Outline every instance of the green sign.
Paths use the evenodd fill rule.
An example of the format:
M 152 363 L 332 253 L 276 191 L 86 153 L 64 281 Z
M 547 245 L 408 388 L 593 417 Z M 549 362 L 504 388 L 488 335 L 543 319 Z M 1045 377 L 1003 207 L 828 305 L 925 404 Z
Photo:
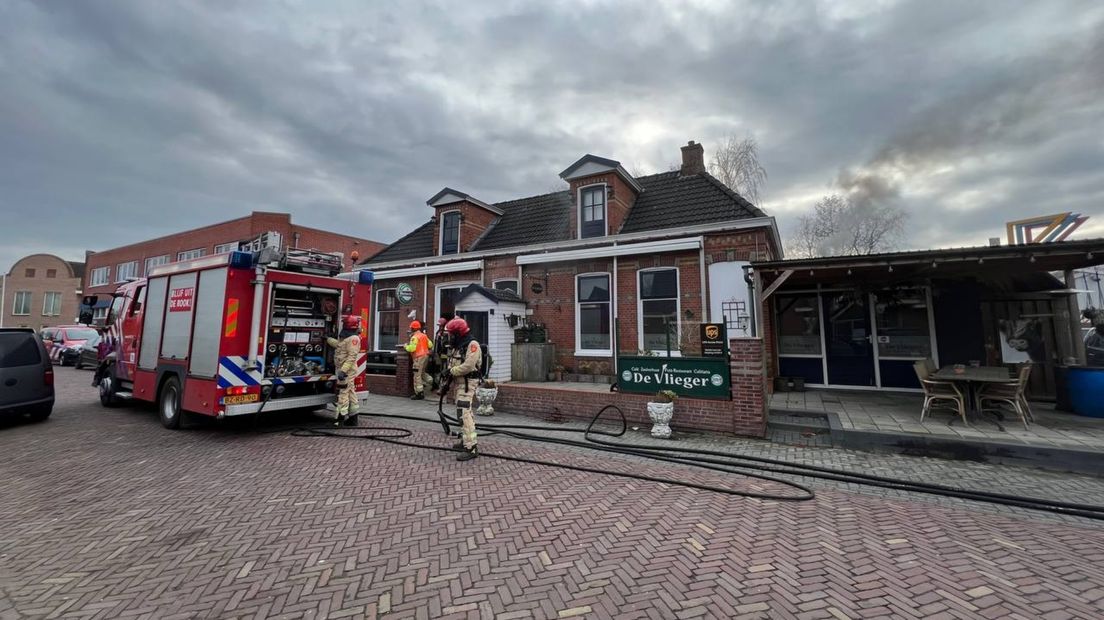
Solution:
M 702 398 L 730 399 L 730 371 L 726 358 L 662 357 L 633 357 L 618 357 L 619 378 L 618 385 L 621 392 L 628 393 L 654 394 L 662 390 L 671 390 L 682 396 Z
M 396 300 L 402 305 L 406 305 L 412 302 L 414 298 L 414 292 L 412 287 L 406 283 L 399 283 L 396 288 Z

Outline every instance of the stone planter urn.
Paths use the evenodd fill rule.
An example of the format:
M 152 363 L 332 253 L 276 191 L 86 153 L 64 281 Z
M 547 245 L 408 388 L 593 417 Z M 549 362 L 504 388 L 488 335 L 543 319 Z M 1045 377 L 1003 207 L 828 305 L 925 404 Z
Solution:
M 479 404 L 475 412 L 477 415 L 486 416 L 490 416 L 494 414 L 493 403 L 497 397 L 498 393 L 497 385 L 492 387 L 480 387 L 476 389 L 476 396 Z
M 669 423 L 673 416 L 674 410 L 674 402 L 647 402 L 647 411 L 653 424 L 651 431 L 651 436 L 659 438 L 669 438 L 672 433 Z

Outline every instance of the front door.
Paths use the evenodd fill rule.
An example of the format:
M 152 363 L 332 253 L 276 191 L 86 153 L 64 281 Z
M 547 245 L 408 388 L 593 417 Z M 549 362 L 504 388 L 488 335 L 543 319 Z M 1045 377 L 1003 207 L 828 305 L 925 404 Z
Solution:
M 822 299 L 825 322 L 824 331 L 828 378 L 827 383 L 832 385 L 875 387 L 874 357 L 870 323 L 870 310 L 868 304 L 868 296 L 849 291 L 823 294 Z

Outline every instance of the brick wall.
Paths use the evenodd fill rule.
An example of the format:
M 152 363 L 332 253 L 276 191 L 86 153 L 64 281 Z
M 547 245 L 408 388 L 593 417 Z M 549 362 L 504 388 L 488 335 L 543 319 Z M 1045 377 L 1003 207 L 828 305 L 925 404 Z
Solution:
M 298 247 L 329 252 L 342 252 L 351 269 L 351 252 L 357 251 L 361 259 L 374 254 L 385 246 L 381 243 L 350 236 L 292 224 L 290 214 L 284 213 L 254 212 L 249 216 L 108 250 L 86 253 L 85 294 L 109 294 L 117 288 L 117 265 L 132 261 L 137 261 L 137 277 L 145 276 L 145 259 L 167 255 L 170 262 L 175 261 L 179 252 L 202 248 L 208 256 L 213 254 L 216 245 L 249 240 L 265 232 L 272 231 L 279 233 L 286 245 L 295 245 L 298 239 Z M 108 285 L 93 287 L 88 285 L 93 270 L 100 267 L 110 267 L 110 276 Z
M 396 356 L 397 370 L 396 375 L 378 375 L 368 374 L 364 375 L 365 386 L 370 393 L 391 396 L 409 397 L 413 394 L 412 377 L 412 369 L 410 357 L 404 350 Z
M 762 341 L 756 338 L 732 339 L 732 401 L 680 398 L 676 404 L 672 427 L 734 434 L 743 436 L 764 437 L 766 429 L 766 378 L 763 372 L 763 352 Z M 560 384 L 519 384 L 505 383 L 500 385 L 495 407 L 503 411 L 547 417 L 589 420 L 605 405 L 615 405 L 623 411 L 630 424 L 651 427 L 645 404 L 653 397 L 644 395 L 575 390 Z
M 75 276 L 69 263 L 55 256 L 47 254 L 34 254 L 21 259 L 14 264 L 4 283 L 3 315 L 1 325 L 5 327 L 29 327 L 35 329 L 52 326 L 72 324 L 79 314 L 81 279 Z M 59 314 L 55 316 L 43 315 L 45 295 L 49 292 L 61 293 L 61 305 Z M 21 291 L 30 292 L 29 315 L 14 315 L 16 294 Z M 29 270 L 33 270 L 33 276 L 28 277 Z M 54 277 L 48 277 L 52 271 Z

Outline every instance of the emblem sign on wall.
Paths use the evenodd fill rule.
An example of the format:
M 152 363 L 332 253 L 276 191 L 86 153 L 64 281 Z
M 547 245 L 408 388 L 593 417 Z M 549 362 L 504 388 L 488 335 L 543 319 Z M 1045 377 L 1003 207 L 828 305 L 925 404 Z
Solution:
M 414 293 L 413 289 L 409 284 L 404 282 L 405 283 L 399 283 L 396 288 L 396 297 L 398 302 L 402 305 L 410 304 L 414 298 Z

